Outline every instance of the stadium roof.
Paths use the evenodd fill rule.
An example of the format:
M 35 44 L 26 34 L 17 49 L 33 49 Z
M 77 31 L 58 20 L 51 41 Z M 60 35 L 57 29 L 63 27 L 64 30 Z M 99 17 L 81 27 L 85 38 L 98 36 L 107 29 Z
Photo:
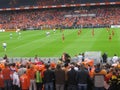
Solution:
M 65 1 L 58 0 L 54 1 L 56 0 L 47 0 L 43 2 L 43 0 L 0 0 L 0 11 L 9 10 L 17 10 L 28 9 L 32 9 L 47 8 L 53 8 L 68 7 L 74 7 L 79 6 L 77 7 L 82 6 L 88 6 L 103 5 L 111 5 L 120 4 L 120 0 L 63 0 Z

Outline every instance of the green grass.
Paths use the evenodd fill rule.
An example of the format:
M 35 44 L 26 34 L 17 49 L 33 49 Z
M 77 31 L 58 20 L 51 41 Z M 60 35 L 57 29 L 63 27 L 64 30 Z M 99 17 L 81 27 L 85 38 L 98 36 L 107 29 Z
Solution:
M 116 53 L 119 57 L 120 55 L 120 33 L 119 28 L 117 29 L 112 29 L 110 30 L 114 30 L 115 34 L 112 38 L 111 42 L 109 39 L 109 34 L 105 28 L 104 29 L 100 28 L 102 29 L 94 29 L 95 34 L 96 35 L 92 36 L 92 29 L 82 29 L 82 34 L 81 32 L 80 36 L 77 35 L 78 29 L 66 30 L 64 32 L 60 32 L 58 29 L 55 33 L 51 30 L 49 30 L 50 34 L 50 36 L 46 36 L 46 33 L 47 31 L 38 30 L 34 31 L 22 31 L 21 34 L 21 39 L 18 39 L 18 34 L 15 32 L 0 32 L 0 46 L 1 44 L 0 51 L 0 57 L 3 57 L 5 53 L 6 54 L 10 57 L 34 57 L 36 54 L 41 57 L 60 57 L 64 51 L 65 52 L 66 52 L 73 56 L 82 52 L 89 51 L 101 51 L 102 53 L 105 52 L 109 55 L 107 56 L 112 56 Z M 2 43 L 5 42 L 7 43 L 7 51 L 5 52 L 2 47 Z M 62 33 L 64 33 L 65 38 L 64 43 L 62 40 Z M 14 34 L 12 39 L 10 39 L 10 33 Z

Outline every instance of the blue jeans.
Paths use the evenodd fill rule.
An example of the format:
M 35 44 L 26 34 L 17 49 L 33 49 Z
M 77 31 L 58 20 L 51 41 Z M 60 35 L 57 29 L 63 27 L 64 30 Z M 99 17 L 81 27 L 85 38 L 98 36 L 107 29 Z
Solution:
M 53 90 L 53 82 L 48 82 L 50 83 L 45 83 L 44 86 L 45 90 Z
M 105 90 L 104 87 L 95 87 L 95 89 L 93 90 Z
M 78 84 L 78 90 L 87 90 L 87 84 Z
M 56 90 L 64 90 L 64 84 L 56 84 Z
M 4 85 L 5 90 L 12 90 L 11 87 L 12 85 L 11 80 L 4 80 L 4 83 L 5 87 Z

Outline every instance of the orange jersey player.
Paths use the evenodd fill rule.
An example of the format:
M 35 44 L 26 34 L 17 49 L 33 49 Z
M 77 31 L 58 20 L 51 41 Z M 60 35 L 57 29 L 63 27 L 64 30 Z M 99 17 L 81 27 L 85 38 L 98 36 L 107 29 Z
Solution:
M 109 39 L 111 42 L 112 37 L 111 33 L 110 35 L 109 33 Z
M 64 42 L 65 39 L 64 34 L 62 34 L 62 39 Z
M 106 29 L 108 33 L 110 30 L 110 28 L 108 27 Z
M 80 35 L 81 31 L 82 30 L 78 30 L 78 37 Z
M 92 36 L 94 36 L 94 27 L 92 30 Z
M 114 30 L 112 30 L 112 36 L 114 36 Z

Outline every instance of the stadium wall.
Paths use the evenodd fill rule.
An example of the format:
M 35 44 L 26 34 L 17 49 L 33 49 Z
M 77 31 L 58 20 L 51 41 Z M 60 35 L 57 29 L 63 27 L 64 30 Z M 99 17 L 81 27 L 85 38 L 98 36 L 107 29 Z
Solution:
M 111 25 L 111 28 L 120 28 L 120 25 Z
M 0 29 L 0 32 L 5 32 L 5 29 Z
M 5 29 L 5 32 L 15 32 L 17 30 L 15 29 Z

